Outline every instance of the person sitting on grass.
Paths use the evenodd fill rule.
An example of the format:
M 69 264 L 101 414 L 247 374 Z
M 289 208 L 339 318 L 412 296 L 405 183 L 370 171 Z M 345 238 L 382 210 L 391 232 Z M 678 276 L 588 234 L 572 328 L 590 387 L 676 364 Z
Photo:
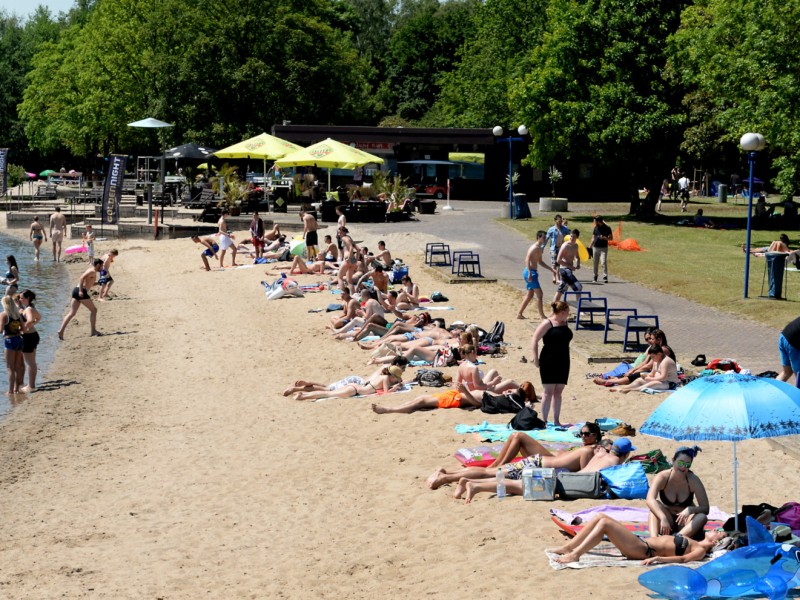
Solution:
M 721 531 L 707 531 L 702 541 L 696 541 L 679 534 L 646 538 L 638 536 L 621 523 L 604 514 L 600 514 L 589 522 L 577 535 L 564 545 L 546 550 L 560 556 L 555 560 L 560 563 L 578 562 L 581 556 L 601 543 L 605 537 L 628 559 L 639 560 L 646 566 L 657 564 L 680 563 L 702 560 L 727 534 Z
M 648 349 L 648 355 L 653 359 L 653 366 L 650 373 L 639 378 L 629 384 L 615 388 L 610 388 L 609 391 L 614 392 L 627 393 L 631 391 L 641 391 L 645 389 L 661 390 L 663 391 L 676 389 L 679 382 L 676 363 L 672 358 L 666 355 L 663 347 L 657 344 L 653 344 Z
M 612 445 L 609 440 L 604 440 L 594 448 L 592 457 L 587 464 L 576 472 L 594 472 L 624 463 L 628 459 L 630 452 L 636 449 L 627 438 L 619 438 Z M 477 479 L 462 477 L 453 493 L 455 499 L 465 498 L 465 503 L 470 503 L 476 494 L 482 492 L 496 492 L 496 483 L 490 479 L 495 477 L 497 468 Z M 506 472 L 506 494 L 511 495 L 522 495 L 522 470 L 526 467 L 535 467 L 538 461 L 529 457 L 522 461 L 507 464 L 504 468 Z
M 357 376 L 350 376 L 327 386 L 327 389 L 306 392 L 298 391 L 293 398 L 300 401 L 314 400 L 324 398 L 346 398 L 356 396 L 364 396 L 382 392 L 386 394 L 394 392 L 402 388 L 403 384 L 403 369 L 398 365 L 380 368 L 367 379 L 363 379 Z M 298 383 L 308 383 L 313 386 L 318 384 L 300 381 L 295 383 L 296 388 Z
M 597 446 L 603 442 L 601 429 L 597 421 L 584 423 L 580 430 L 581 440 L 584 446 L 564 451 L 550 451 L 526 432 L 514 432 L 509 437 L 493 462 L 486 467 L 464 467 L 449 473 L 441 466 L 427 479 L 429 489 L 436 489 L 444 485 L 456 482 L 462 478 L 475 479 L 494 477 L 498 468 L 511 463 L 520 454 L 525 465 L 547 468 L 559 468 L 576 472 L 587 466 L 597 450 Z M 608 441 L 609 450 L 612 443 Z

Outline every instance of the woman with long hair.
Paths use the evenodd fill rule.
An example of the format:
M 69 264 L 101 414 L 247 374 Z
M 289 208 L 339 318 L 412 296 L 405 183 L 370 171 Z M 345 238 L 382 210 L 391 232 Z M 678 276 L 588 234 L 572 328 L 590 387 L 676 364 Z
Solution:
M 6 295 L 0 300 L 3 310 L 0 314 L 0 327 L 2 327 L 4 340 L 4 352 L 7 366 L 9 386 L 7 395 L 13 395 L 20 392 L 21 379 L 20 374 L 24 364 L 22 355 L 23 339 L 22 319 L 16 304 L 11 296 Z
M 33 291 L 26 289 L 20 296 L 23 308 L 22 315 L 23 320 L 22 351 L 23 360 L 28 374 L 28 385 L 22 388 L 21 391 L 26 392 L 36 392 L 36 379 L 38 371 L 36 359 L 36 350 L 40 340 L 40 336 L 36 329 L 36 324 L 42 319 L 39 311 L 35 308 L 34 303 L 36 296 Z

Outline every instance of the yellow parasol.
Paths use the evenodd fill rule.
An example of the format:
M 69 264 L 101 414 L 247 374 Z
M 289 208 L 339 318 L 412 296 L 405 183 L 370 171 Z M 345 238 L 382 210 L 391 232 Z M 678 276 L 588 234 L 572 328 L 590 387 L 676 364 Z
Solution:
M 275 164 L 281 167 L 302 166 L 314 166 L 322 168 L 328 168 L 328 189 L 330 189 L 330 168 L 353 169 L 372 163 L 383 164 L 384 160 L 379 157 L 329 138 L 276 160 Z
M 262 158 L 264 166 L 264 182 L 265 198 L 267 185 L 266 177 L 267 173 L 266 168 L 266 161 L 280 158 L 288 154 L 302 149 L 302 147 L 282 139 L 266 133 L 261 134 L 215 152 L 213 155 L 219 158 Z

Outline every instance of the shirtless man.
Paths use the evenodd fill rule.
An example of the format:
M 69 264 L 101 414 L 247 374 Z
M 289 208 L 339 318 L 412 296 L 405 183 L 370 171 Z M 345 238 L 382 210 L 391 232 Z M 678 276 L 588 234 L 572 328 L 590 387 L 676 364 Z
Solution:
M 653 360 L 653 367 L 650 373 L 639 378 L 627 385 L 609 388 L 610 391 L 615 392 L 627 393 L 631 391 L 640 391 L 648 388 L 658 390 L 675 390 L 679 381 L 676 362 L 671 357 L 666 355 L 662 346 L 657 344 L 654 344 L 649 347 L 647 352 L 649 357 Z
M 373 264 L 379 264 L 385 269 L 389 269 L 392 263 L 392 258 L 391 253 L 386 248 L 385 241 L 378 241 L 378 252 L 374 258 Z
M 318 224 L 316 218 L 310 213 L 303 211 L 300 212 L 300 217 L 304 224 L 303 237 L 305 241 L 308 258 L 313 260 L 316 256 L 318 252 L 318 232 L 317 234 Z
M 60 262 L 63 241 L 66 229 L 66 217 L 61 213 L 61 209 L 57 206 L 54 213 L 50 217 L 50 235 L 53 247 L 53 261 Z
M 351 297 L 349 288 L 345 286 L 342 289 L 343 315 L 331 317 L 331 324 L 329 328 L 336 330 L 341 328 L 355 318 L 359 307 L 359 303 L 357 299 Z
M 210 266 L 208 261 L 208 257 L 212 257 L 217 258 L 217 253 L 219 249 L 216 239 L 212 236 L 200 237 L 195 235 L 191 237 L 192 241 L 200 244 L 204 246 L 204 249 L 201 253 L 201 257 L 206 271 L 210 271 Z
M 268 231 L 265 231 L 264 236 L 265 241 L 269 241 L 272 242 L 278 239 L 282 235 L 280 231 L 279 224 L 276 223 L 272 229 Z
M 58 336 L 60 340 L 64 341 L 64 332 L 68 324 L 75 316 L 81 305 L 86 307 L 90 314 L 90 324 L 91 336 L 97 336 L 101 335 L 96 328 L 96 323 L 97 309 L 93 303 L 89 294 L 89 290 L 95 283 L 99 272 L 103 265 L 102 259 L 96 259 L 91 267 L 83 273 L 77 285 L 72 292 L 69 311 L 65 316 L 58 331 Z
M 40 261 L 40 248 L 43 241 L 47 242 L 47 235 L 44 228 L 39 221 L 39 217 L 35 216 L 31 224 L 29 234 L 29 238 L 33 243 L 35 254 L 35 261 Z
M 562 244 L 557 257 L 557 263 L 559 276 L 561 282 L 558 287 L 554 298 L 554 302 L 560 301 L 564 292 L 568 287 L 577 292 L 582 291 L 582 284 L 578 281 L 573 272 L 581 268 L 577 242 L 580 234 L 578 229 L 571 230 L 571 237 L 569 241 Z
M 98 298 L 101 302 L 107 300 L 110 289 L 113 284 L 114 280 L 110 273 L 110 267 L 119 253 L 117 249 L 112 249 L 102 257 L 103 264 L 99 274 L 100 292 Z
M 358 281 L 356 285 L 357 289 L 368 279 L 372 279 L 373 287 L 384 294 L 386 294 L 388 290 L 389 279 L 384 269 L 381 265 L 375 265 L 373 269 L 364 274 Z
M 224 257 L 227 249 L 230 248 L 232 255 L 232 261 L 231 266 L 239 266 L 236 262 L 236 254 L 237 252 L 236 245 L 228 232 L 228 227 L 226 222 L 229 212 L 227 209 L 223 209 L 222 214 L 218 222 L 218 227 L 219 247 L 221 251 L 219 254 L 219 258 L 220 268 L 224 267 Z
M 523 272 L 523 277 L 526 283 L 527 293 L 518 312 L 517 319 L 525 319 L 524 312 L 527 306 L 535 296 L 537 300 L 537 306 L 540 320 L 544 320 L 546 317 L 543 311 L 543 294 L 538 276 L 538 266 L 540 265 L 552 273 L 555 278 L 556 271 L 543 261 L 543 250 L 545 246 L 546 232 L 540 229 L 536 234 L 536 241 L 529 247 L 526 257 L 526 266 Z
M 341 265 L 338 272 L 337 277 L 338 284 L 340 288 L 352 285 L 355 272 L 356 272 L 359 260 L 359 250 L 357 246 L 349 235 L 347 228 L 339 228 L 340 237 L 343 247 L 340 255 L 342 256 Z
M 324 235 L 324 249 L 320 254 L 321 259 L 330 263 L 336 261 L 338 256 L 338 248 L 336 244 L 332 242 L 332 239 L 330 235 Z

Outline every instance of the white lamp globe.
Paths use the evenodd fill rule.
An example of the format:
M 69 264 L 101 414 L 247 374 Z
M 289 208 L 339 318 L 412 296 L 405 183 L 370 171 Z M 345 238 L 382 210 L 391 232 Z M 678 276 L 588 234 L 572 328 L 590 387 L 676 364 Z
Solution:
M 521 125 L 518 127 L 518 131 L 519 135 L 524 136 L 528 134 L 528 129 L 525 125 Z
M 493 135 L 497 137 L 498 137 L 502 136 L 504 131 L 502 127 L 498 125 L 499 126 L 495 126 L 492 130 Z
M 758 133 L 745 133 L 740 140 L 740 147 L 747 152 L 751 152 L 763 150 L 766 144 L 764 136 Z

